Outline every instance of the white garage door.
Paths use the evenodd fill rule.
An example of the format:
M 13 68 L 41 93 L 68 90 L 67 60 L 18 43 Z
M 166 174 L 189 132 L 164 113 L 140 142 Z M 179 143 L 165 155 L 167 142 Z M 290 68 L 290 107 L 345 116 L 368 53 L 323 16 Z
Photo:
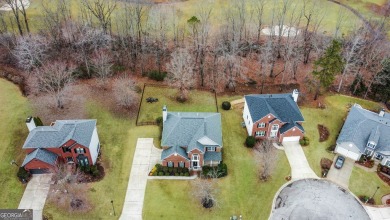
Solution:
M 340 146 L 336 147 L 335 152 L 340 154 L 344 156 L 352 159 L 356 161 L 358 160 L 360 155 L 354 152 L 348 150 L 342 147 L 338 147 Z
M 295 141 L 295 142 L 300 140 L 300 136 L 293 136 L 289 137 L 284 137 L 282 142 L 290 142 Z

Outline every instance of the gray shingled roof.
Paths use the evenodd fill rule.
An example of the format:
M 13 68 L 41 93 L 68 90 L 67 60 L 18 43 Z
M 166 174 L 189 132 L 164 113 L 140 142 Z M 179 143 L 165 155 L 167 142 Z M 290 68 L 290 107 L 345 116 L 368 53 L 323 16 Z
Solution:
M 175 153 L 182 156 L 183 157 L 188 160 L 189 159 L 186 152 L 184 148 L 177 146 L 173 146 L 175 147 L 171 147 L 162 151 L 161 158 L 162 159 L 164 159 L 170 156 L 171 155 L 175 154 Z
M 289 122 L 293 121 L 294 122 L 299 121 L 303 123 L 304 119 L 301 113 L 297 104 L 293 99 L 292 94 L 288 93 L 289 94 L 259 94 L 245 95 L 244 97 L 248 106 L 250 114 L 252 118 L 253 122 L 257 121 L 270 113 L 276 117 L 283 122 Z
M 221 161 L 222 159 L 222 153 L 220 152 L 206 152 L 204 155 L 204 160 L 207 161 Z
M 34 159 L 37 159 L 43 162 L 47 163 L 54 166 L 58 156 L 54 153 L 44 149 L 40 149 L 38 148 L 26 156 L 23 163 L 22 162 L 22 167 Z
M 362 153 L 364 150 L 370 137 L 374 140 L 377 140 L 377 144 L 376 151 L 383 152 L 390 152 L 390 119 L 387 117 L 381 117 L 376 113 L 367 110 L 355 104 L 351 109 L 345 122 L 336 143 L 348 142 L 352 142 L 357 146 Z M 374 131 L 378 130 L 378 134 Z
M 96 120 L 57 120 L 53 126 L 41 126 L 37 127 L 30 132 L 23 146 L 23 149 L 30 148 L 46 148 L 59 147 L 71 139 L 84 146 L 89 147 L 93 133 L 93 131 L 96 125 Z
M 280 128 L 280 133 L 282 134 L 292 128 L 296 126 L 299 129 L 303 132 L 304 132 L 304 127 L 303 129 L 302 125 L 299 124 L 295 122 L 292 123 L 290 122 L 285 124 Z
M 167 118 L 163 125 L 162 139 L 161 146 L 175 147 L 176 146 L 187 147 L 186 154 L 194 149 L 198 149 L 203 152 L 205 151 L 203 145 L 199 141 L 207 142 L 207 145 L 211 145 L 210 143 L 214 142 L 216 147 L 217 146 L 223 147 L 222 138 L 221 117 L 220 113 L 188 112 L 167 112 Z M 163 151 L 171 150 L 171 148 L 168 149 Z

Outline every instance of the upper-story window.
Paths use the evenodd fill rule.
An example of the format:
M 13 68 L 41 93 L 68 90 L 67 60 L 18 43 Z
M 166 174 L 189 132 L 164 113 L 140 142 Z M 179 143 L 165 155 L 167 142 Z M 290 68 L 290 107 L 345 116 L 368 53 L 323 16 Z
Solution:
M 71 148 L 69 147 L 63 146 L 65 147 L 62 147 L 64 153 L 69 152 L 71 152 Z
M 376 146 L 377 145 L 373 142 L 368 142 L 367 145 L 367 147 L 372 148 L 374 149 Z
M 259 123 L 257 127 L 260 128 L 265 128 L 266 126 L 267 125 L 263 122 L 261 123 Z
M 86 150 L 83 148 L 76 148 L 75 147 L 74 152 L 79 154 L 86 153 Z
M 206 151 L 215 151 L 216 149 L 216 147 L 214 146 L 208 146 L 210 147 L 206 147 Z

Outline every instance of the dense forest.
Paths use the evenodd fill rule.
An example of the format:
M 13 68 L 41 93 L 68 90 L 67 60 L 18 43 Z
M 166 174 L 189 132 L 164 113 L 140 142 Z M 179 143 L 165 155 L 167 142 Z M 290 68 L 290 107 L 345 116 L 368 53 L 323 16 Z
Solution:
M 301 1 L 287 0 L 270 1 L 232 0 L 227 7 L 220 8 L 212 1 L 202 1 L 195 6 L 191 16 L 187 16 L 173 3 L 159 4 L 142 0 L 129 1 L 83 0 L 76 2 L 66 0 L 44 1 L 39 5 L 39 17 L 30 20 L 29 10 L 22 0 L 2 0 L 0 4 L 9 4 L 9 11 L 0 11 L 0 75 L 22 85 L 25 94 L 49 93 L 53 95 L 57 107 L 62 109 L 64 97 L 70 84 L 85 79 L 96 79 L 96 84 L 104 88 L 113 84 L 117 100 L 124 106 L 130 106 L 135 95 L 134 76 L 151 78 L 179 88 L 181 99 L 185 100 L 187 91 L 192 88 L 204 88 L 219 92 L 240 92 L 244 88 L 253 88 L 252 92 L 263 93 L 266 86 L 275 85 L 282 90 L 292 84 L 300 87 L 307 100 L 315 100 L 324 92 L 331 91 L 368 98 L 387 103 L 390 99 L 390 44 L 388 35 L 390 28 L 390 3 L 382 6 L 381 13 L 374 19 L 365 18 L 355 10 L 333 3 L 339 8 L 334 22 L 331 26 L 323 20 L 328 16 L 323 0 L 305 0 Z M 359 21 L 355 24 L 347 23 L 345 18 L 352 15 Z

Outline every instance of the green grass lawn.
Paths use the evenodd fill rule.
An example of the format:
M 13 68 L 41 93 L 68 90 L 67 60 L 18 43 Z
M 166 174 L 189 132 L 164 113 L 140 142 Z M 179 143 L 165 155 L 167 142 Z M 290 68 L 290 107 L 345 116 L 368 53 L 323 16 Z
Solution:
M 171 88 L 166 88 L 150 86 L 146 86 L 145 89 L 141 106 L 138 122 L 154 122 L 158 117 L 162 117 L 162 111 L 163 105 L 167 105 L 168 111 L 182 111 L 189 112 L 187 111 L 198 112 L 216 112 L 217 110 L 214 93 L 203 91 L 193 90 L 189 91 L 189 100 L 183 103 L 176 101 L 177 89 Z M 147 103 L 145 99 L 149 97 L 159 98 L 159 101 L 154 103 Z
M 51 216 L 55 219 L 118 219 L 122 210 L 127 186 L 137 139 L 142 137 L 155 138 L 159 137 L 158 126 L 149 126 L 135 127 L 135 120 L 116 116 L 111 113 L 96 103 L 92 102 L 88 104 L 89 117 L 97 119 L 98 132 L 101 143 L 102 160 L 105 166 L 105 178 L 99 182 L 89 184 L 90 189 L 89 194 L 89 198 L 93 206 L 92 210 L 84 214 L 78 213 L 72 213 L 56 208 L 54 204 L 46 203 L 44 210 L 45 215 Z M 109 215 L 112 211 L 110 200 L 113 200 L 116 213 L 115 217 Z
M 290 167 L 283 151 L 278 152 L 278 162 L 271 180 L 267 182 L 262 182 L 258 180 L 257 169 L 251 150 L 246 148 L 243 144 L 247 135 L 245 129 L 241 127 L 242 112 L 238 109 L 227 111 L 222 110 L 223 142 L 223 160 L 228 166 L 228 176 L 218 180 L 219 196 L 218 195 L 219 207 L 208 210 L 201 207 L 200 202 L 195 200 L 192 196 L 191 181 L 149 180 L 147 186 L 143 214 L 144 219 L 220 219 L 229 219 L 230 216 L 242 214 L 244 219 L 267 219 L 271 210 L 271 205 L 275 194 L 280 187 L 286 182 L 284 178 L 290 174 Z M 219 105 L 223 101 L 228 100 L 232 100 L 243 97 L 218 97 Z
M 310 138 L 310 145 L 303 148 L 306 156 L 311 167 L 317 175 L 321 175 L 320 161 L 322 157 L 325 157 L 333 160 L 334 154 L 327 153 L 326 148 L 336 143 L 336 138 L 340 130 L 347 115 L 348 106 L 358 103 L 364 108 L 365 108 L 377 111 L 380 109 L 380 105 L 377 103 L 357 98 L 341 95 L 334 95 L 326 97 L 326 108 L 324 109 L 302 107 L 301 110 L 305 120 L 304 127 L 306 136 Z M 329 139 L 323 142 L 319 142 L 319 135 L 317 127 L 318 124 L 323 124 L 329 129 L 330 133 Z
M 385 195 L 390 194 L 390 187 L 384 182 L 380 179 L 376 173 L 372 172 L 368 172 L 364 170 L 354 166 L 351 176 L 350 180 L 349 189 L 357 196 L 363 195 L 371 197 L 374 193 L 376 189 L 376 187 L 380 187 L 374 198 L 376 204 L 381 205 L 381 198 Z
M 0 208 L 17 208 L 24 191 L 25 186 L 20 183 L 16 176 L 18 169 L 15 165 L 10 164 L 11 160 L 16 160 L 18 165 L 21 165 L 24 159 L 25 154 L 22 150 L 23 143 L 28 134 L 28 130 L 25 123 L 25 119 L 31 112 L 26 98 L 22 96 L 18 87 L 11 83 L 5 80 L 0 78 L 0 139 L 2 143 L 0 146 L 0 193 L 1 197 L 0 204 Z

